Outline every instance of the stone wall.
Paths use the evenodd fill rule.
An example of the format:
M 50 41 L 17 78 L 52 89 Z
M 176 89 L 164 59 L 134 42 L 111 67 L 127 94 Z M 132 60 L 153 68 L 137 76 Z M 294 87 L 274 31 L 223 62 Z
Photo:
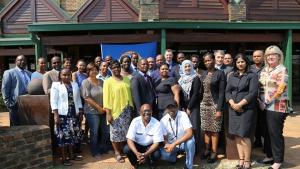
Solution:
M 228 5 L 229 21 L 245 21 L 246 19 L 246 5 L 245 1 L 239 1 L 238 3 L 231 1 Z
M 71 15 L 72 15 L 85 3 L 86 3 L 87 0 L 60 0 L 60 5 L 65 11 Z
M 4 127 L 0 127 L 0 163 L 1 169 L 8 169 L 19 168 L 21 169 L 48 168 L 52 167 L 53 163 L 51 141 L 50 130 L 48 126 L 42 125 L 33 125 L 29 126 L 22 126 Z
M 159 19 L 159 1 L 157 0 L 141 0 L 139 17 L 139 21 L 158 21 Z

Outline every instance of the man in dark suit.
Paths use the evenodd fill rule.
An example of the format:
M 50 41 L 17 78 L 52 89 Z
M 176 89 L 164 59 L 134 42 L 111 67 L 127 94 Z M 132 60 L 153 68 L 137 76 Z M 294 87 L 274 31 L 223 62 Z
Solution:
M 153 83 L 151 77 L 147 74 L 148 70 L 148 63 L 146 59 L 141 59 L 138 63 L 138 70 L 135 74 L 131 80 L 131 88 L 133 100 L 135 107 L 136 110 L 140 110 L 140 107 L 144 104 L 150 104 L 153 108 L 155 105 L 155 91 Z
M 32 73 L 25 69 L 26 67 L 26 59 L 24 55 L 18 55 L 15 61 L 16 67 L 5 71 L 3 76 L 2 83 L 2 93 L 4 102 L 9 112 L 10 120 L 10 126 L 13 126 L 20 125 L 20 120 L 17 113 L 18 113 L 18 108 L 17 97 L 21 95 L 25 95 L 27 92 L 27 86 L 30 81 L 31 74 Z

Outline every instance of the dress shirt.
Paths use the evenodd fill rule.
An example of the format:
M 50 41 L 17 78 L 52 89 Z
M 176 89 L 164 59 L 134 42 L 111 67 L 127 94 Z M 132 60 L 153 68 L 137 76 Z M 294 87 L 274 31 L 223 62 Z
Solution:
M 145 127 L 142 121 L 142 117 L 140 116 L 138 117 L 134 118 L 131 123 L 129 129 L 127 133 L 126 138 L 132 140 L 137 143 L 141 145 L 146 146 L 150 145 L 154 143 L 158 143 L 163 141 L 163 135 L 161 127 L 159 121 L 152 117 L 151 118 L 150 122 Z
M 186 130 L 190 128 L 192 128 L 191 122 L 190 122 L 189 118 L 186 113 L 182 111 L 178 111 L 175 119 L 171 118 L 172 117 L 168 114 L 167 114 L 162 118 L 160 122 L 164 136 L 167 136 L 168 143 L 170 143 L 170 144 L 184 136 Z

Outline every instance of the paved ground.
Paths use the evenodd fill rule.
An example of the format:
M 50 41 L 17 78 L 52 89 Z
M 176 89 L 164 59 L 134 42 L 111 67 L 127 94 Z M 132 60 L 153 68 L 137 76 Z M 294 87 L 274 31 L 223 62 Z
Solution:
M 300 123 L 300 113 L 297 113 L 288 117 L 285 123 L 284 133 L 286 146 L 285 155 L 285 162 L 283 167 L 286 168 L 296 169 L 300 169 Z M 90 156 L 88 152 L 88 148 L 85 144 L 83 147 L 83 152 L 84 160 L 79 162 L 74 162 L 72 167 L 69 168 L 76 169 L 84 168 L 89 169 L 129 169 L 130 167 L 128 160 L 126 160 L 126 163 L 120 164 L 115 162 L 112 154 L 103 155 L 100 159 L 96 159 Z M 233 169 L 237 162 L 236 160 L 229 160 L 220 158 L 216 164 L 210 165 L 196 157 L 195 162 L 194 168 L 205 169 Z M 176 169 L 183 168 L 184 164 L 184 158 L 180 158 L 180 159 L 176 165 L 169 165 L 171 164 L 161 162 L 157 168 L 160 169 Z M 255 160 L 263 158 L 263 156 L 260 149 L 255 149 L 253 153 L 253 161 L 252 166 L 256 169 L 264 169 L 269 167 L 257 164 Z M 0 126 L 8 126 L 8 113 L 0 113 Z M 59 164 L 59 159 L 56 159 L 55 163 L 53 168 L 67 168 Z M 150 167 L 148 166 L 142 166 L 140 167 L 145 169 Z

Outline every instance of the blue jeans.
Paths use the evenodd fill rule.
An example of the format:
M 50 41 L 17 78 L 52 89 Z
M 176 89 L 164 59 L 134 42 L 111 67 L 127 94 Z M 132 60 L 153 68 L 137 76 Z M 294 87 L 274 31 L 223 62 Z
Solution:
M 85 117 L 86 117 L 90 128 L 90 151 L 93 157 L 94 156 L 97 154 L 98 154 L 98 139 L 99 133 L 100 119 L 100 115 L 98 114 L 91 114 L 87 113 Z
M 193 160 L 195 152 L 195 141 L 193 136 L 192 138 L 181 144 L 179 145 L 181 146 L 177 147 L 171 152 L 170 153 L 166 152 L 164 148 L 161 148 L 161 159 L 170 162 L 176 162 L 177 158 L 177 153 L 180 151 L 185 151 L 186 155 L 186 160 L 185 164 L 188 169 L 192 169 L 193 167 Z

